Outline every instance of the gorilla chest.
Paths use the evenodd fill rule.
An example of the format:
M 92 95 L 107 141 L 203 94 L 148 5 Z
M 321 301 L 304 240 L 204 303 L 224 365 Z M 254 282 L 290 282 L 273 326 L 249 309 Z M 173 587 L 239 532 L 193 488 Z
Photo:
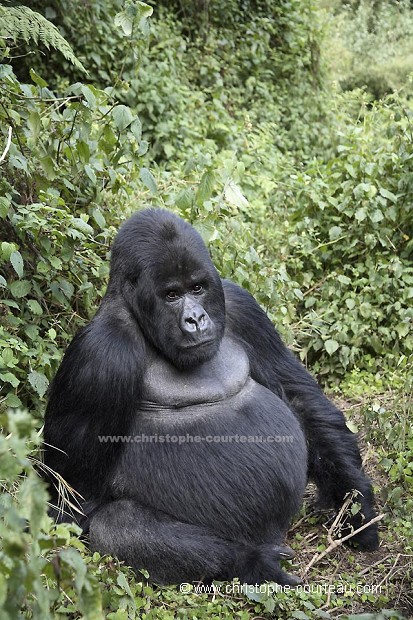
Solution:
M 193 368 L 185 369 L 178 369 L 165 359 L 155 355 L 148 367 L 143 380 L 142 411 L 162 412 L 170 408 L 177 413 L 191 415 L 191 407 L 198 405 L 207 405 L 220 402 L 239 393 L 245 385 L 249 377 L 249 363 L 247 355 L 240 345 L 229 338 L 224 338 L 217 353 L 212 359 Z
M 114 480 L 113 489 L 115 496 L 132 496 L 144 504 L 171 514 L 181 520 L 214 525 L 218 520 L 225 528 L 242 514 L 244 527 L 247 514 L 250 528 L 257 527 L 256 521 L 269 511 L 274 511 L 274 503 L 290 495 L 292 484 L 300 494 L 305 483 L 305 472 L 302 467 L 296 474 L 288 465 L 296 452 L 297 462 L 301 461 L 305 449 L 304 440 L 298 423 L 286 405 L 274 394 L 251 379 L 247 355 L 238 344 L 229 339 L 224 339 L 220 350 L 214 359 L 193 370 L 179 371 L 157 358 L 149 368 L 144 381 L 144 395 L 130 432 L 130 443 L 124 446 L 121 460 Z M 294 436 L 293 442 L 281 443 L 276 440 L 281 436 Z

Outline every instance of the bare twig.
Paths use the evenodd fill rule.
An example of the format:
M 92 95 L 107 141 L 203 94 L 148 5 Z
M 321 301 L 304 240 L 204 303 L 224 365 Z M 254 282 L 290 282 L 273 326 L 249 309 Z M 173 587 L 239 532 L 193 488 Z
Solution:
M 8 136 L 5 148 L 0 158 L 0 163 L 4 160 L 9 150 L 11 145 L 12 133 L 12 126 L 9 126 L 8 131 Z
M 345 542 L 374 523 L 375 523 L 383 519 L 385 516 L 384 514 L 380 514 L 366 523 L 349 534 L 339 539 L 332 540 L 328 547 L 321 553 L 315 555 L 310 562 L 305 568 L 303 572 L 304 575 L 307 574 L 311 567 L 322 559 L 332 551 L 343 544 Z M 328 538 L 330 541 L 332 528 L 330 528 Z
M 393 555 L 389 554 L 384 557 L 379 559 L 379 560 L 372 564 L 368 566 L 357 574 L 359 574 L 359 576 L 361 576 L 367 573 L 373 568 L 383 563 Z
M 379 588 L 389 579 L 393 572 L 402 554 L 398 553 L 394 562 L 392 566 L 389 571 L 381 581 L 379 582 L 378 587 Z
M 334 542 L 333 535 L 336 528 L 340 522 L 344 514 L 347 510 L 351 503 L 355 498 L 358 494 L 358 492 L 354 490 L 345 497 L 345 500 L 342 505 L 327 533 L 327 539 L 330 545 Z

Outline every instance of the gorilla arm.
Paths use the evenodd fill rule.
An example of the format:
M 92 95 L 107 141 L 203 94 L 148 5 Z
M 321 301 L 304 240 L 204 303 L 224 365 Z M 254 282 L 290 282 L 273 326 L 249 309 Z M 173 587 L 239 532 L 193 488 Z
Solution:
M 309 475 L 317 484 L 322 505 L 339 509 L 347 493 L 355 489 L 361 494 L 356 499 L 362 506 L 362 511 L 347 521 L 355 529 L 375 516 L 373 494 L 370 483 L 363 471 L 356 436 L 347 428 L 344 416 L 326 397 L 317 383 L 300 362 L 287 348 L 265 313 L 250 294 L 231 282 L 223 281 L 226 303 L 226 319 L 228 332 L 243 344 L 249 357 L 252 378 L 283 398 L 300 419 L 309 444 Z M 365 549 L 370 550 L 378 547 L 377 525 L 373 524 L 350 540 Z M 349 533 L 348 529 L 343 528 L 342 535 Z
M 127 435 L 131 416 L 135 412 L 140 397 L 141 379 L 144 370 L 145 344 L 137 324 L 123 306 L 115 300 L 106 298 L 99 311 L 91 323 L 76 335 L 67 350 L 51 387 L 45 421 L 44 437 L 45 443 L 45 465 L 58 473 L 86 500 L 83 510 L 87 513 L 104 500 L 105 481 L 114 464 L 121 447 L 115 443 L 99 441 L 99 435 Z M 49 474 L 51 497 L 57 499 L 52 487 L 57 485 L 54 476 Z

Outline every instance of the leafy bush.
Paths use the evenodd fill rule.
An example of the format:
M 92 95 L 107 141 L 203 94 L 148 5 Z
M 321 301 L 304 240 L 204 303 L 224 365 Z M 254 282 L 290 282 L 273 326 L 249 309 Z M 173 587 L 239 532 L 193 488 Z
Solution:
M 4 144 L 10 131 L 12 139 L 7 157 L 2 163 L 3 174 L 0 180 L 0 257 L 1 273 L 0 277 L 2 316 L 0 327 L 0 377 L 6 386 L 7 404 L 11 406 L 38 406 L 37 396 L 44 397 L 48 381 L 56 369 L 63 345 L 93 309 L 103 290 L 103 280 L 108 270 L 105 261 L 113 231 L 112 223 L 119 223 L 121 209 L 107 210 L 113 194 L 120 205 L 130 194 L 129 182 L 148 146 L 141 138 L 141 120 L 127 107 L 119 104 L 106 92 L 78 82 L 59 97 L 49 90 L 46 81 L 31 70 L 32 84 L 20 84 L 8 63 L 0 67 L 0 122 Z M 7 58 L 8 50 L 3 47 L 3 57 Z
M 122 620 L 143 615 L 148 618 L 234 618 L 264 617 L 329 618 L 328 607 L 379 609 L 391 601 L 397 581 L 379 598 L 367 594 L 356 604 L 352 594 L 246 592 L 247 596 L 184 595 L 170 588 L 153 589 L 112 559 L 89 554 L 72 526 L 54 526 L 45 514 L 47 494 L 32 465 L 39 441 L 36 423 L 18 409 L 22 404 L 40 418 L 47 386 L 73 333 L 94 313 L 106 287 L 110 242 L 121 221 L 136 209 L 151 205 L 172 209 L 196 225 L 209 246 L 218 270 L 251 291 L 305 361 L 328 382 L 351 371 L 347 384 L 363 392 L 374 384 L 385 390 L 388 376 L 406 395 L 410 386 L 400 387 L 403 366 L 412 352 L 412 152 L 411 101 L 404 95 L 388 97 L 373 105 L 363 91 L 342 93 L 328 87 L 321 50 L 324 25 L 311 0 L 185 2 L 168 0 L 156 3 L 149 47 L 142 58 L 151 8 L 138 1 L 75 0 L 71 3 L 30 1 L 30 8 L 43 11 L 69 40 L 75 31 L 74 54 L 88 68 L 87 82 L 60 39 L 46 25 L 34 54 L 11 60 L 34 49 L 30 38 L 37 30 L 15 25 L 27 43 L 16 51 L 13 31 L 0 41 L 0 143 L 0 170 L 0 372 L 2 404 L 16 411 L 1 416 L 0 457 L 3 493 L 0 502 L 0 616 L 44 618 L 64 616 Z M 385 500 L 399 521 L 396 531 L 405 544 L 411 523 L 411 460 L 410 405 L 401 401 L 395 407 L 375 404 L 365 412 L 372 442 L 386 441 L 378 456 L 391 481 Z M 364 1 L 347 9 L 361 21 L 358 35 L 352 34 L 337 13 L 343 37 L 360 36 L 359 51 L 371 28 L 383 38 L 368 38 L 369 60 L 374 64 L 373 44 L 389 35 L 385 20 L 404 10 L 404 24 L 391 23 L 400 35 L 401 47 L 393 46 L 398 64 L 411 18 L 406 5 L 380 3 L 380 18 L 368 26 L 372 12 Z M 336 578 L 353 585 L 359 561 L 348 555 L 345 572 Z M 41 40 L 56 47 L 55 54 L 42 47 Z M 402 617 L 384 610 L 379 617 Z
M 394 364 L 402 354 L 409 355 L 413 352 L 412 326 L 413 270 L 411 264 L 413 246 L 412 189 L 412 156 L 413 152 L 412 113 L 404 100 L 394 97 L 366 112 L 362 122 L 351 122 L 338 136 L 337 155 L 324 165 L 309 166 L 303 174 L 295 175 L 289 191 L 290 222 L 295 226 L 296 255 L 301 254 L 299 265 L 303 275 L 300 281 L 306 286 L 301 312 L 308 309 L 307 320 L 317 329 L 318 337 L 311 336 L 305 347 L 311 364 L 318 358 L 318 352 L 325 348 L 330 355 L 338 351 L 329 364 L 324 355 L 320 370 L 324 373 L 337 373 L 340 363 L 345 370 L 370 356 L 376 359 L 378 369 L 382 363 L 381 356 L 385 355 L 388 363 Z
M 412 72 L 413 54 L 411 43 L 413 32 L 413 17 L 410 0 L 403 0 L 395 2 L 364 0 L 351 0 L 338 7 L 335 13 L 330 16 L 330 27 L 332 31 L 331 43 L 328 51 L 331 61 L 332 71 L 344 89 L 365 88 L 377 99 L 406 86 L 410 93 L 411 87 L 406 84 L 408 76 Z
M 0 418 L 0 424 L 6 435 L 0 435 L 0 469 L 7 482 L 2 481 L 2 493 L 0 497 L 0 613 L 3 620 L 12 620 L 24 613 L 36 619 L 47 620 L 55 616 L 51 613 L 52 609 L 58 613 L 61 608 L 67 608 L 67 595 L 76 597 L 78 609 L 88 618 L 98 618 L 97 612 L 101 606 L 101 594 L 97 580 L 88 570 L 77 549 L 84 550 L 84 546 L 74 535 L 79 534 L 79 527 L 63 525 L 54 526 L 46 515 L 47 496 L 44 484 L 33 469 L 31 456 L 38 446 L 39 438 L 34 429 L 34 420 L 28 413 L 16 411 L 8 416 L 3 414 Z M 72 547 L 56 552 L 56 548 L 69 543 Z

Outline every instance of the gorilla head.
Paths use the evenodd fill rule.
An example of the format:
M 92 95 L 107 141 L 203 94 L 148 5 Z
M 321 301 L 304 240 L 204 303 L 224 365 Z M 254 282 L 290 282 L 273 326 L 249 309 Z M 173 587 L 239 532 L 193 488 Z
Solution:
M 168 211 L 147 209 L 132 216 L 121 228 L 113 245 L 108 293 L 122 295 L 147 339 L 178 368 L 191 367 L 212 358 L 218 350 L 225 328 L 225 303 L 221 281 L 200 235 L 188 224 Z

